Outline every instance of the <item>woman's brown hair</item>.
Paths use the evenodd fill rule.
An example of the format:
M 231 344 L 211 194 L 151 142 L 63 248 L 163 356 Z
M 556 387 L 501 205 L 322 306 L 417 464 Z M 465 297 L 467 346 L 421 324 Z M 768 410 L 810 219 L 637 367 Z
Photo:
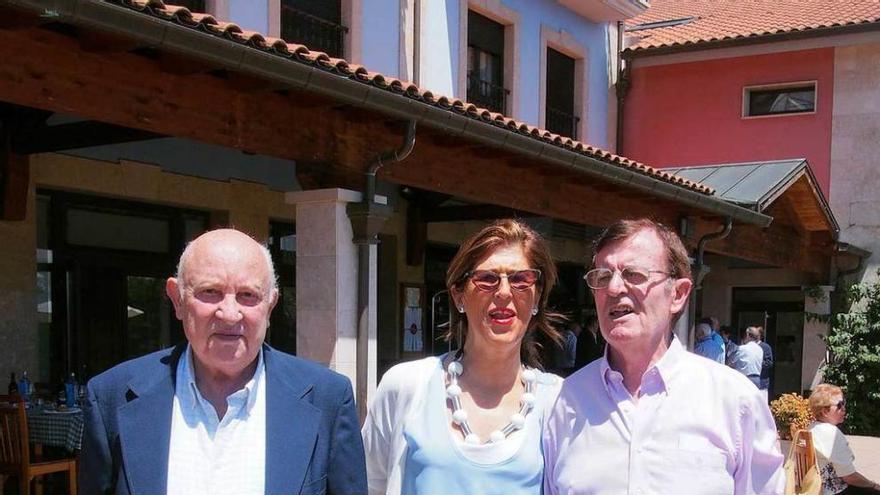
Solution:
M 537 284 L 537 314 L 531 318 L 521 346 L 521 361 L 530 367 L 541 367 L 536 333 L 553 342 L 561 342 L 561 335 L 552 325 L 560 321 L 561 316 L 548 311 L 547 304 L 549 294 L 557 279 L 556 268 L 546 243 L 541 236 L 528 226 L 518 220 L 505 219 L 497 221 L 481 230 L 462 243 L 457 253 L 450 263 L 447 273 L 446 280 L 451 310 L 449 327 L 443 336 L 446 341 L 460 340 L 458 349 L 464 349 L 468 331 L 468 323 L 466 314 L 455 311 L 454 292 L 462 293 L 468 281 L 467 274 L 498 249 L 509 246 L 521 246 L 530 267 L 541 271 L 541 276 Z

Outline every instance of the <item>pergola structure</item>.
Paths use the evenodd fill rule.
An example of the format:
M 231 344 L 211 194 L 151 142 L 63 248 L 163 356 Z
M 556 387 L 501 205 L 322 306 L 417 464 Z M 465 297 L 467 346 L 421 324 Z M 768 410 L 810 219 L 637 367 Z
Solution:
M 449 98 L 286 42 L 243 31 L 236 26 L 154 0 L 0 0 L 0 100 L 3 106 L 2 219 L 23 219 L 28 183 L 28 154 L 163 137 L 187 138 L 252 153 L 296 161 L 297 176 L 302 187 L 363 190 L 367 165 L 377 156 L 400 147 L 409 122 L 416 124 L 415 146 L 406 160 L 386 163 L 378 172 L 378 179 L 472 204 L 448 213 L 452 219 L 481 218 L 516 211 L 599 227 L 623 217 L 650 216 L 671 225 L 687 225 L 682 234 L 692 248 L 706 235 L 721 231 L 729 219 L 733 225 L 732 235 L 704 244 L 707 250 L 736 258 L 813 273 L 817 282 L 826 281 L 837 234 L 827 223 L 806 221 L 797 206 L 784 202 L 762 213 L 718 198 L 711 188 Z M 410 219 L 408 243 L 423 238 L 429 214 L 419 215 L 417 206 Z M 75 115 L 85 121 L 51 126 L 45 120 L 53 113 Z M 425 213 L 437 205 L 426 199 Z

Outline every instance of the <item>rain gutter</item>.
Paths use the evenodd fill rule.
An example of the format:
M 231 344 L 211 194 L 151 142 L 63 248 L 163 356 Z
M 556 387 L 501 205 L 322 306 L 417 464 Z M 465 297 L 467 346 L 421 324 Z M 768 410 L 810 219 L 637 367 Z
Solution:
M 36 12 L 54 22 L 63 22 L 128 38 L 158 50 L 165 50 L 210 63 L 228 70 L 247 74 L 282 84 L 290 90 L 307 91 L 358 107 L 405 120 L 458 137 L 568 169 L 593 179 L 633 189 L 658 198 L 675 202 L 739 222 L 766 227 L 772 222 L 772 217 L 727 202 L 722 199 L 654 178 L 529 136 L 486 121 L 482 121 L 407 97 L 403 92 L 392 91 L 352 80 L 347 76 L 336 74 L 188 27 L 103 0 L 0 0 L 0 5 Z

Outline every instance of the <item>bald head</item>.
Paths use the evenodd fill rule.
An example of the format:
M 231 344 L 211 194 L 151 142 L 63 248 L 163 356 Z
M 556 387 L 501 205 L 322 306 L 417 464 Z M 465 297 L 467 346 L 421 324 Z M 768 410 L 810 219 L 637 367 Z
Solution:
M 277 282 L 273 263 L 268 249 L 243 232 L 229 228 L 223 228 L 206 232 L 187 244 L 179 260 L 175 277 L 180 282 L 178 285 L 181 296 L 185 290 L 187 282 L 186 276 L 188 263 L 195 257 L 224 255 L 233 256 L 246 256 L 252 253 L 258 253 L 260 259 L 264 260 L 267 277 L 265 286 L 269 292 L 277 289 Z

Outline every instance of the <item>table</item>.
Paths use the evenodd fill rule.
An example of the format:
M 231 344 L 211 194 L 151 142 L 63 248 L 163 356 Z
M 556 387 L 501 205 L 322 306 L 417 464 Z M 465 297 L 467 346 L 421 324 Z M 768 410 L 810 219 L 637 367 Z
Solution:
M 83 412 L 79 409 L 61 412 L 53 411 L 28 409 L 27 414 L 29 437 L 30 443 L 56 447 L 61 447 L 73 452 L 81 449 L 84 424 Z

